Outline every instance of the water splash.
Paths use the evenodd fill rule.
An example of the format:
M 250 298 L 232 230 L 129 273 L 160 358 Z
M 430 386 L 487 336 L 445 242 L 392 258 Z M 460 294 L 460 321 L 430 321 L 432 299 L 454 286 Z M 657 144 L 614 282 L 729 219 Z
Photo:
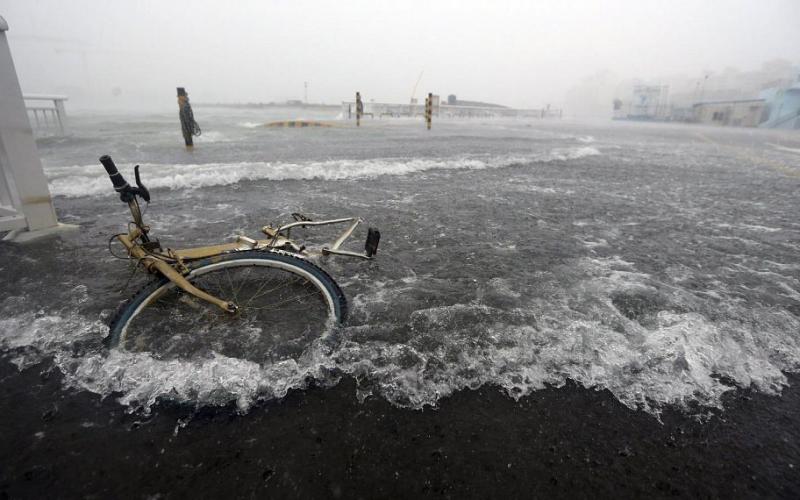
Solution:
M 142 164 L 141 167 L 149 188 L 190 189 L 234 184 L 243 181 L 305 179 L 339 180 L 358 178 L 372 178 L 384 175 L 404 175 L 435 169 L 490 169 L 537 162 L 568 161 L 601 154 L 595 147 L 577 147 L 556 149 L 544 153 L 527 155 L 510 155 L 487 157 L 464 157 L 445 159 L 384 159 L 316 161 L 300 163 L 268 162 L 213 163 L 192 165 Z M 46 168 L 51 193 L 57 196 L 76 197 L 110 195 L 106 174 L 98 164 L 85 166 L 53 167 Z M 128 165 L 120 165 L 124 170 Z
M 783 372 L 800 370 L 800 346 L 795 336 L 800 320 L 786 311 L 767 308 L 749 308 L 727 301 L 714 311 L 704 310 L 695 295 L 673 283 L 661 282 L 618 257 L 586 258 L 573 262 L 564 272 L 561 291 L 532 297 L 511 280 L 496 277 L 483 282 L 470 302 L 417 308 L 404 317 L 391 306 L 431 278 L 423 276 L 374 283 L 370 289 L 352 299 L 356 324 L 313 341 L 298 358 L 262 364 L 217 354 L 203 359 L 162 360 L 147 354 L 105 350 L 98 343 L 107 330 L 99 320 L 83 317 L 73 306 L 86 298 L 85 286 L 73 289 L 73 304 L 52 312 L 7 313 L 19 309 L 21 297 L 10 297 L 2 303 L 3 318 L 0 322 L 0 348 L 22 368 L 50 355 L 70 386 L 104 395 L 121 394 L 119 401 L 134 410 L 147 411 L 162 398 L 200 406 L 220 406 L 233 403 L 244 413 L 258 401 L 284 397 L 289 390 L 306 388 L 311 379 L 324 386 L 337 383 L 341 374 L 350 374 L 359 382 L 359 398 L 378 395 L 401 407 L 419 408 L 433 404 L 456 391 L 489 383 L 500 386 L 515 399 L 550 385 L 563 386 L 569 378 L 588 388 L 608 389 L 625 405 L 657 415 L 666 404 L 690 409 L 722 407 L 722 395 L 736 387 L 752 387 L 769 394 L 778 394 L 787 381 Z

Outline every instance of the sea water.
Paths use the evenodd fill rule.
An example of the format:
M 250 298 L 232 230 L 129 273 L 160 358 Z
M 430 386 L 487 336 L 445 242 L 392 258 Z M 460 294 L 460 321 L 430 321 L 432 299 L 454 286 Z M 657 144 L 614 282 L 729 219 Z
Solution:
M 0 348 L 3 356 L 23 369 L 43 360 L 63 373 L 68 387 L 114 396 L 133 411 L 147 411 L 163 397 L 196 406 L 236 404 L 243 413 L 260 400 L 280 398 L 293 389 L 336 383 L 344 373 L 358 380 L 358 398 L 379 397 L 403 407 L 420 408 L 460 390 L 493 383 L 515 399 L 571 379 L 588 388 L 606 389 L 627 406 L 656 414 L 668 404 L 696 413 L 721 406 L 722 394 L 739 386 L 779 395 L 788 373 L 800 369 L 800 227 L 797 217 L 800 171 L 797 136 L 777 132 L 716 129 L 678 125 L 591 123 L 539 120 L 436 120 L 430 132 L 419 119 L 365 120 L 360 129 L 330 113 L 197 107 L 195 115 L 203 130 L 192 151 L 184 150 L 176 114 L 76 114 L 68 137 L 40 139 L 38 145 L 60 220 L 81 226 L 81 232 L 23 247 L 0 244 Z M 262 225 L 288 220 L 290 212 L 302 212 L 314 218 L 362 216 L 383 235 L 376 261 L 328 258 L 317 261 L 338 280 L 350 302 L 348 325 L 291 349 L 292 356 L 255 359 L 246 351 L 186 358 L 108 350 L 102 343 L 110 313 L 145 280 L 107 252 L 108 237 L 125 229 L 129 217 L 96 158 L 109 153 L 126 176 L 137 163 L 154 198 L 144 217 L 165 246 L 184 247 L 216 243 L 243 234 L 254 236 Z M 329 119 L 331 128 L 266 128 L 259 125 L 276 118 Z M 319 244 L 334 234 L 307 230 L 302 235 Z

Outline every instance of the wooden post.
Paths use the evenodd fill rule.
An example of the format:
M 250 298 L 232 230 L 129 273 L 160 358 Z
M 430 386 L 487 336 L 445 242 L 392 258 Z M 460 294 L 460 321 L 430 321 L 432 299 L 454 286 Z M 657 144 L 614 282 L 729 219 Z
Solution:
M 364 109 L 363 108 L 363 103 L 361 99 L 360 92 L 356 92 L 356 118 L 357 126 L 360 126 L 361 117 L 362 117 Z
M 425 118 L 428 131 L 431 129 L 432 121 L 432 116 L 433 96 L 430 92 L 426 98 L 425 105 Z
M 182 133 L 185 143 L 186 148 L 193 148 L 193 135 L 200 135 L 200 129 L 194 119 L 192 109 L 189 100 L 188 95 L 183 87 L 177 87 L 177 96 L 179 108 L 179 116 L 181 124 Z

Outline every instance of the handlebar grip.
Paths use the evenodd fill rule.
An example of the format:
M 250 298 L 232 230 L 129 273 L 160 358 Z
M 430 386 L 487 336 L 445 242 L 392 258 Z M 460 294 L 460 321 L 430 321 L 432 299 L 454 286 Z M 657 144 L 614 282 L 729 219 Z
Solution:
M 130 186 L 119 172 L 111 157 L 107 155 L 103 155 L 99 160 L 107 172 L 117 193 Z

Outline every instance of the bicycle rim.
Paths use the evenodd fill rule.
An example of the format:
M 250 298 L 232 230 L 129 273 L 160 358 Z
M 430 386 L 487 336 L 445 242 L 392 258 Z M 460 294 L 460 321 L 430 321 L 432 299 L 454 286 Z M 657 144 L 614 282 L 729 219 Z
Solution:
M 239 255 L 233 254 L 218 261 L 199 265 L 186 277 L 194 285 L 216 296 L 236 302 L 240 309 L 232 315 L 179 289 L 171 282 L 162 280 L 132 300 L 112 327 L 112 344 L 130 351 L 148 351 L 161 358 L 183 358 L 219 354 L 260 362 L 272 362 L 296 357 L 335 324 L 344 320 L 346 303 L 340 289 L 326 273 L 311 263 L 295 257 L 279 254 L 249 252 Z

